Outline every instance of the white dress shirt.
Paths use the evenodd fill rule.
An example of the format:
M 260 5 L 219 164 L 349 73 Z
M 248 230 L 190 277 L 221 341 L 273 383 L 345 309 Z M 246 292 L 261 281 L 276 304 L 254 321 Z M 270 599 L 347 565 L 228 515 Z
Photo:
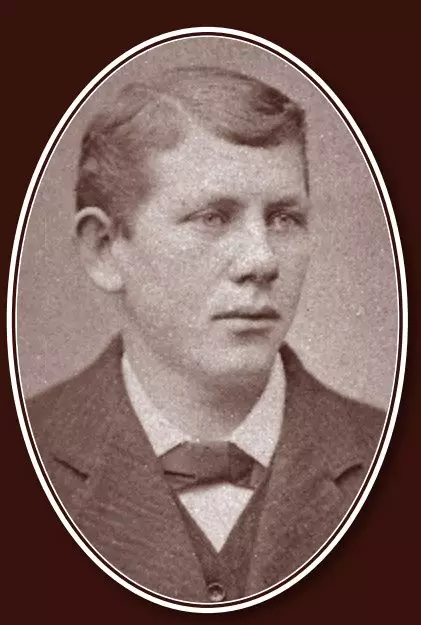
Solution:
M 266 387 L 256 404 L 240 425 L 228 436 L 224 440 L 231 441 L 265 467 L 269 465 L 280 435 L 283 415 L 285 392 L 285 377 L 281 357 L 277 355 Z M 221 550 L 237 520 L 252 496 L 254 490 L 225 482 L 216 484 L 196 486 L 178 493 L 179 498 L 192 517 L 211 542 L 217 551 Z M 122 360 L 123 376 L 127 392 L 133 408 L 148 437 L 154 451 L 158 457 L 181 443 L 194 440 L 168 421 L 152 403 L 135 373 L 125 353 Z

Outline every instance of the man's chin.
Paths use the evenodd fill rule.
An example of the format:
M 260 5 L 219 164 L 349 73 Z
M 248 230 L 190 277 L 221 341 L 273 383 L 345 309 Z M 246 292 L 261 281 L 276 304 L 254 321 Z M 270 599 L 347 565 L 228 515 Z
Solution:
M 209 377 L 209 381 L 219 382 L 223 385 L 234 385 L 252 383 L 257 379 L 261 379 L 268 376 L 272 367 L 278 349 L 272 345 L 266 345 L 246 344 L 234 348 L 225 346 L 218 349 L 216 346 L 212 352 L 211 357 L 201 362 L 201 368 L 203 373 Z

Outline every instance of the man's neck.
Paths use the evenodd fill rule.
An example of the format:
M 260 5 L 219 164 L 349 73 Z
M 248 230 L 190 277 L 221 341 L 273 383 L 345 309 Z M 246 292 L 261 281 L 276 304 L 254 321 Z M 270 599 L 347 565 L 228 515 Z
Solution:
M 134 342 L 125 336 L 125 352 L 133 370 L 151 401 L 167 420 L 186 434 L 196 439 L 219 439 L 227 436 L 241 424 L 259 399 L 267 383 L 270 371 L 257 377 L 253 380 L 245 380 L 238 376 L 234 379 L 225 377 L 220 380 L 203 380 L 199 374 L 194 376 L 188 375 L 181 368 L 171 367 L 167 362 L 153 354 L 138 340 Z

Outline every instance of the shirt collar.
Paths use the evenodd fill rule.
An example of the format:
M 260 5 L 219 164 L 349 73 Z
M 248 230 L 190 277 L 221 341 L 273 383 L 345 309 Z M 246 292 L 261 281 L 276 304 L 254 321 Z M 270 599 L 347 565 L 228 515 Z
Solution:
M 283 417 L 285 394 L 285 375 L 282 360 L 279 353 L 276 357 L 267 385 L 259 399 L 242 423 L 225 439 L 234 443 L 244 451 L 264 466 L 268 466 L 279 438 Z M 122 359 L 122 369 L 125 386 L 132 406 L 147 435 L 156 455 L 160 456 L 179 444 L 192 439 L 167 420 L 153 404 L 147 395 L 130 362 L 125 352 Z

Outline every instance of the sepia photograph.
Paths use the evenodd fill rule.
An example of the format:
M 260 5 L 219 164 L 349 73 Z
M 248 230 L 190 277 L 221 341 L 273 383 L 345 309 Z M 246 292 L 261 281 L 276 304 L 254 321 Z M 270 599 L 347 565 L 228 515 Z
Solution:
M 180 610 L 203 612 L 229 611 L 260 603 L 282 592 L 316 569 L 353 523 L 378 475 L 395 424 L 404 374 L 407 335 L 406 284 L 399 235 L 389 197 L 376 161 L 357 125 L 338 98 L 312 70 L 286 50 L 251 34 L 232 30 L 191 28 L 164 34 L 133 48 L 111 63 L 84 89 L 58 124 L 37 165 L 21 212 L 10 273 L 8 333 L 10 365 L 21 429 L 38 478 L 64 527 L 89 557 L 115 581 L 146 600 Z

